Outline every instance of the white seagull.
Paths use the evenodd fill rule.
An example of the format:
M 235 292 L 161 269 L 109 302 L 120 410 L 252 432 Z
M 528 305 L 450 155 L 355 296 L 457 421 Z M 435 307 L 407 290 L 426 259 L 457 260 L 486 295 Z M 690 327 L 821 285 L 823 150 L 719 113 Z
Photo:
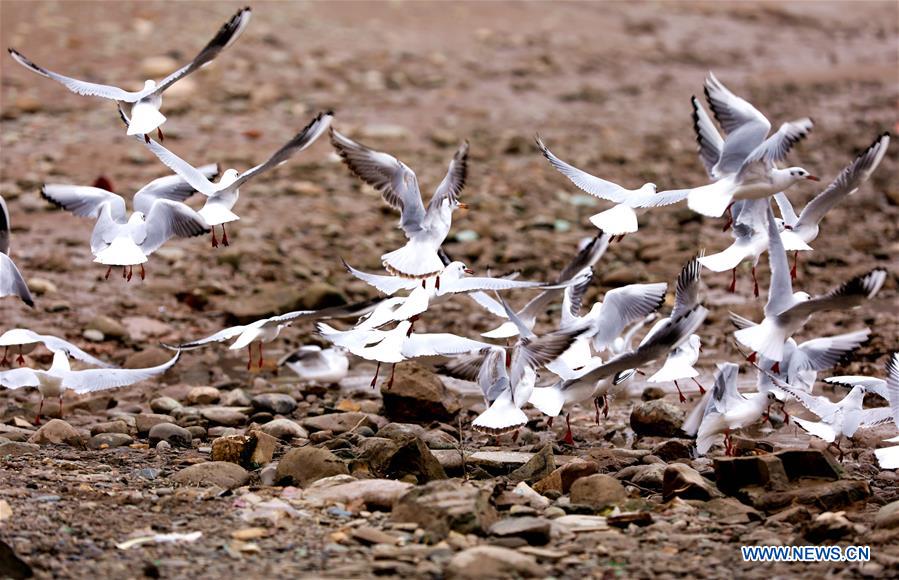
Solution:
M 194 193 L 194 187 L 176 175 L 156 179 L 139 190 L 132 199 L 133 213 L 128 217 L 125 200 L 121 196 L 100 187 L 56 184 L 44 184 L 40 194 L 51 203 L 78 216 L 97 220 L 91 236 L 91 250 L 97 263 L 108 265 L 107 279 L 114 266 L 123 266 L 123 276 L 130 282 L 134 265 L 140 265 L 140 278 L 145 279 L 144 265 L 150 256 L 173 236 L 188 238 L 208 233 L 209 227 L 201 215 L 182 202 Z M 216 165 L 209 165 L 198 170 L 211 176 L 218 172 Z
M 801 167 L 777 168 L 775 163 L 786 157 L 793 145 L 810 133 L 813 124 L 810 118 L 804 118 L 783 124 L 778 131 L 769 137 L 771 123 L 748 102 L 730 91 L 710 72 L 705 82 L 705 93 L 713 113 L 726 134 L 718 161 L 710 170 L 714 183 L 690 189 L 687 199 L 689 207 L 697 212 L 710 217 L 720 217 L 733 200 L 766 198 L 784 190 L 803 180 L 817 181 L 817 178 Z
M 725 433 L 725 455 L 733 455 L 730 437 L 732 431 L 751 425 L 761 419 L 766 410 L 775 399 L 772 393 L 762 386 L 757 392 L 745 396 L 739 393 L 737 387 L 738 365 L 729 363 L 719 363 L 714 386 L 693 409 L 684 422 L 682 430 L 689 435 L 695 435 L 697 439 L 696 446 L 697 455 L 701 456 L 706 454 L 710 448 L 716 435 Z
M 637 215 L 635 209 L 665 206 L 683 201 L 691 190 L 674 190 L 658 192 L 655 184 L 647 183 L 635 190 L 629 190 L 619 185 L 592 175 L 573 166 L 556 157 L 546 146 L 538 135 L 536 141 L 540 150 L 553 166 L 579 188 L 589 194 L 617 204 L 612 208 L 592 216 L 588 219 L 596 227 L 612 236 L 622 236 L 638 231 Z
M 35 423 L 39 423 L 43 403 L 45 397 L 58 397 L 62 415 L 62 397 L 66 389 L 81 394 L 126 386 L 163 374 L 177 362 L 180 356 L 180 352 L 167 362 L 158 366 L 140 369 L 105 369 L 71 370 L 65 350 L 56 350 L 54 354 L 53 363 L 48 370 L 21 368 L 0 372 L 0 385 L 10 389 L 16 389 L 26 387 L 37 387 L 42 396 Z
M 53 353 L 62 351 L 71 357 L 94 366 L 102 368 L 115 368 L 114 366 L 94 357 L 68 341 L 51 335 L 42 335 L 27 329 L 18 328 L 7 331 L 0 335 L 0 346 L 4 347 L 3 357 L 0 361 L 0 366 L 9 365 L 7 357 L 8 352 L 11 347 L 17 347 L 18 353 L 16 362 L 22 366 L 25 362 L 24 355 L 33 351 L 38 344 L 42 344 Z
M 886 368 L 886 373 L 885 388 L 886 386 L 893 421 L 899 429 L 899 353 L 893 353 L 888 360 Z M 899 469 L 899 445 L 874 450 L 875 454 L 882 469 Z M 899 442 L 899 436 L 885 440 L 889 442 Z
M 426 209 L 423 202 L 416 175 L 408 166 L 389 154 L 373 150 L 350 139 L 332 129 L 331 142 L 351 172 L 368 184 L 381 192 L 383 199 L 391 206 L 401 212 L 400 226 L 409 241 L 404 247 L 381 256 L 384 267 L 392 274 L 400 277 L 421 279 L 439 275 L 445 266 L 437 252 L 451 229 L 453 210 L 468 207 L 457 199 L 465 185 L 467 175 L 468 141 L 464 142 L 454 155 L 446 175 L 437 188 Z
M 215 234 L 215 226 L 221 225 L 223 235 L 222 242 L 225 247 L 229 245 L 225 224 L 241 219 L 232 210 L 239 197 L 239 189 L 243 184 L 257 176 L 286 162 L 289 158 L 313 144 L 328 128 L 333 118 L 333 112 L 318 113 L 318 115 L 302 130 L 264 162 L 242 173 L 232 168 L 227 169 L 221 176 L 218 182 L 210 181 L 207 176 L 154 140 L 147 139 L 146 145 L 162 162 L 199 192 L 208 198 L 204 206 L 198 212 L 212 228 L 212 247 L 218 247 L 218 241 Z M 123 111 L 119 109 L 124 121 L 129 122 Z
M 201 68 L 217 57 L 220 52 L 232 44 L 240 35 L 249 22 L 251 15 L 251 8 L 242 8 L 221 27 L 216 35 L 189 64 L 175 71 L 158 83 L 153 80 L 145 80 L 143 90 L 132 92 L 113 86 L 98 84 L 67 77 L 40 67 L 12 48 L 8 49 L 9 53 L 19 64 L 36 73 L 61 83 L 72 92 L 82 95 L 99 97 L 123 103 L 131 103 L 131 115 L 135 121 L 128 127 L 128 135 L 145 135 L 156 129 L 161 140 L 163 136 L 160 126 L 167 120 L 159 111 L 162 103 L 162 93 L 178 80 Z
M 0 195 L 0 297 L 9 296 L 17 296 L 30 307 L 34 308 L 34 302 L 27 284 L 13 261 L 8 255 L 10 247 L 10 220 L 8 210 L 4 198 Z
M 781 241 L 773 213 L 769 205 L 768 212 L 768 227 L 770 243 L 769 254 L 771 278 L 763 323 L 737 330 L 734 336 L 737 341 L 753 351 L 750 356 L 753 361 L 756 353 L 774 362 L 773 371 L 778 373 L 779 363 L 783 358 L 785 342 L 806 323 L 813 314 L 820 311 L 839 309 L 847 309 L 858 306 L 865 300 L 871 298 L 879 291 L 886 279 L 886 269 L 876 268 L 865 274 L 855 277 L 828 293 L 814 298 L 804 292 L 793 292 L 787 257 Z
M 331 348 L 323 349 L 316 345 L 304 345 L 295 351 L 284 356 L 278 362 L 278 366 L 286 366 L 302 380 L 325 384 L 335 384 L 347 376 L 349 365 L 348 358 L 342 348 Z

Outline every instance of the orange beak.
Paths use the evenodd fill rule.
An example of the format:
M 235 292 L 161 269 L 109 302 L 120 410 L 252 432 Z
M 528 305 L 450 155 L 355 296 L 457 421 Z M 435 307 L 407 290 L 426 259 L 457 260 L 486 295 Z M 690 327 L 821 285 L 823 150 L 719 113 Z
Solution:
M 811 181 L 818 182 L 820 181 L 820 178 L 816 176 L 812 175 L 808 175 L 807 177 L 806 175 L 806 179 Z
M 459 202 L 458 205 L 459 208 L 465 210 L 467 210 L 469 206 L 468 205 L 468 204 L 463 202 Z

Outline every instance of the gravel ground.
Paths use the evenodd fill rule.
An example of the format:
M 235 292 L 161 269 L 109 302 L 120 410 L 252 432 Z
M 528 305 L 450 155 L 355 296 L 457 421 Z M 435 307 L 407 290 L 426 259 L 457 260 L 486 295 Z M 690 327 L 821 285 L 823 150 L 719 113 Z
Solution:
M 254 19 L 240 40 L 210 66 L 166 92 L 166 145 L 193 164 L 215 162 L 242 170 L 261 161 L 322 110 L 334 109 L 339 130 L 397 156 L 416 171 L 423 190 L 434 190 L 461 139 L 471 140 L 469 179 L 462 198 L 471 208 L 456 215 L 446 250 L 479 272 L 519 270 L 527 278 L 550 277 L 567 261 L 579 239 L 595 232 L 586 218 L 605 206 L 580 194 L 539 156 L 531 138 L 538 131 L 561 158 L 632 188 L 650 180 L 666 190 L 701 183 L 706 176 L 695 152 L 689 101 L 710 69 L 777 123 L 812 116 L 816 128 L 789 158 L 829 181 L 883 130 L 898 130 L 897 6 L 894 2 L 668 3 L 396 3 L 253 3 Z M 320 303 L 322 295 L 353 301 L 373 297 L 373 290 L 346 275 L 338 258 L 376 272 L 380 254 L 403 243 L 392 210 L 348 173 L 325 140 L 243 189 L 229 248 L 212 249 L 206 239 L 173 241 L 149 261 L 147 280 L 127 283 L 93 262 L 86 245 L 93 224 L 49 207 L 37 193 L 45 182 L 89 184 L 103 174 L 125 195 L 166 172 L 149 151 L 125 136 L 112 103 L 81 98 L 3 58 L 0 67 L 0 188 L 13 216 L 13 257 L 38 294 L 35 311 L 11 299 L 0 301 L 2 328 L 21 326 L 86 343 L 82 332 L 105 325 L 106 338 L 86 348 L 117 363 L 143 353 L 145 362 L 159 356 L 154 344 L 202 337 L 245 312 Z M 208 442 L 158 454 L 140 435 L 131 446 L 92 451 L 58 445 L 3 460 L 0 493 L 13 515 L 0 517 L 0 536 L 42 577 L 212 577 L 312 575 L 354 577 L 373 575 L 466 576 L 454 556 L 486 540 L 459 533 L 429 544 L 416 529 L 397 528 L 383 512 L 333 507 L 263 482 L 253 470 L 248 489 L 177 486 L 170 478 L 185 466 L 208 460 Z M 554 537 L 541 555 L 525 552 L 527 567 L 503 569 L 507 575 L 752 577 L 812 574 L 885 576 L 899 572 L 896 536 L 874 527 L 872 514 L 899 495 L 894 472 L 879 472 L 868 449 L 874 439 L 851 443 L 846 473 L 870 482 L 873 497 L 846 508 L 856 531 L 843 539 L 873 546 L 873 564 L 747 564 L 739 561 L 738 544 L 795 542 L 805 524 L 771 519 L 731 524 L 692 504 L 629 489 L 654 515 L 653 525 Z M 76 77 L 137 87 L 158 67 L 190 58 L 240 5 L 220 2 L 187 3 L 17 2 L 0 3 L 0 45 L 15 47 L 36 63 Z M 839 373 L 881 374 L 887 354 L 898 345 L 899 159 L 892 149 L 875 175 L 853 198 L 828 214 L 813 253 L 800 262 L 798 287 L 814 295 L 875 266 L 887 267 L 890 277 L 878 298 L 857 311 L 816 316 L 797 339 L 870 327 L 873 337 Z M 336 410 L 383 412 L 380 397 L 353 388 L 374 366 L 356 362 L 342 389 L 311 390 L 268 368 L 247 374 L 244 357 L 221 347 L 190 352 L 166 378 L 66 408 L 66 421 L 84 431 L 121 413 L 149 412 L 149 401 L 165 393 L 183 402 L 193 386 L 215 385 L 221 393 L 284 391 L 302 403 L 292 415 L 297 421 Z M 698 248 L 716 252 L 731 243 L 719 220 L 702 219 L 680 205 L 643 214 L 639 233 L 613 245 L 601 262 L 589 300 L 623 283 L 672 280 Z M 728 293 L 729 274 L 703 273 L 710 315 L 703 330 L 702 380 L 710 383 L 716 361 L 738 359 L 729 336 L 728 310 L 758 319 L 764 303 L 752 297 L 748 266 L 742 266 L 736 295 Z M 589 408 L 574 417 L 576 448 L 556 448 L 558 455 L 592 458 L 615 445 L 648 450 L 654 442 L 634 442 L 627 421 L 633 401 L 618 401 L 608 421 L 596 427 Z M 461 299 L 434 308 L 415 329 L 475 335 L 496 323 Z M 266 522 L 264 536 L 246 541 L 231 534 L 254 524 L 242 515 L 255 498 L 281 498 L 303 513 Z M 536 451 L 555 436 L 535 420 L 518 441 L 488 439 L 463 427 L 464 448 Z M 195 542 L 119 549 L 114 544 L 145 530 L 204 532 Z M 37 392 L 0 392 L 0 419 L 10 427 L 18 416 L 31 420 Z M 313 339 L 313 326 L 300 323 L 266 352 L 272 358 Z M 394 531 L 397 546 L 370 545 L 350 533 L 361 525 Z M 790 197 L 799 207 L 819 191 L 812 184 L 795 186 Z M 35 350 L 28 363 L 46 365 L 50 357 Z M 758 277 L 767 285 L 767 262 L 762 258 Z

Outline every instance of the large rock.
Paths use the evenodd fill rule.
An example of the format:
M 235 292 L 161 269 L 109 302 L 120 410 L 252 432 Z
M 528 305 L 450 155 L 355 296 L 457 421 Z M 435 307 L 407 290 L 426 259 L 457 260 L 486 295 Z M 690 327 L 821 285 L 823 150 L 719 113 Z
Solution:
M 758 455 L 760 456 L 737 457 L 719 457 L 714 459 L 714 466 L 717 487 L 726 493 L 732 494 L 745 487 L 758 486 L 770 490 L 785 490 L 789 488 L 789 479 L 782 463 L 775 455 Z
M 166 414 L 150 413 L 141 413 L 134 416 L 136 429 L 139 435 L 144 435 L 148 434 L 152 427 L 158 424 L 165 423 L 171 423 L 174 418 Z
M 675 497 L 706 501 L 714 498 L 723 497 L 722 493 L 716 488 L 712 482 L 706 479 L 690 466 L 678 462 L 667 466 L 664 472 L 663 487 L 663 501 L 669 501 Z
M 29 438 L 28 442 L 40 445 L 54 444 L 80 447 L 84 447 L 84 439 L 78 431 L 68 423 L 60 419 L 52 419 L 40 428 Z
M 347 465 L 339 458 L 326 449 L 306 446 L 288 451 L 279 462 L 276 474 L 276 481 L 283 485 L 298 485 L 304 487 L 317 480 L 335 475 L 348 474 Z
M 430 533 L 434 539 L 445 538 L 451 530 L 464 534 L 471 533 L 484 534 L 497 519 L 496 509 L 490 503 L 491 491 L 453 480 L 438 480 L 412 489 L 398 499 L 393 508 L 391 519 L 397 522 L 408 522 L 415 523 Z
M 251 401 L 252 405 L 255 409 L 272 413 L 274 415 L 288 415 L 296 409 L 297 403 L 293 397 L 287 394 L 281 393 L 265 393 L 253 397 Z
M 443 468 L 420 437 L 411 434 L 397 440 L 393 440 L 377 437 L 367 438 L 360 445 L 361 452 L 358 461 L 368 468 L 369 472 L 378 477 L 407 480 L 411 477 L 416 483 L 424 483 L 435 480 L 448 478 Z
M 238 434 L 220 437 L 213 441 L 211 448 L 211 457 L 213 461 L 226 461 L 238 464 L 249 469 L 255 469 L 271 462 L 278 445 L 278 439 L 260 431 L 254 430 L 245 435 Z
M 571 462 L 556 469 L 551 473 L 534 484 L 533 489 L 541 494 L 551 490 L 564 494 L 569 492 L 572 484 L 578 479 L 594 474 L 598 472 L 598 466 L 596 462 L 590 461 L 577 460 Z
M 511 549 L 497 546 L 478 546 L 459 552 L 452 557 L 447 568 L 447 575 L 448 579 L 467 580 L 476 580 L 527 577 L 546 577 L 546 570 L 538 563 L 534 557 Z
M 238 427 L 244 425 L 248 419 L 247 415 L 243 412 L 243 408 L 213 406 L 204 408 L 200 411 L 200 415 L 209 422 L 215 425 L 219 425 L 229 427 Z
M 193 435 L 187 429 L 171 423 L 160 423 L 153 426 L 149 432 L 149 445 L 154 448 L 159 441 L 165 441 L 174 447 L 191 447 Z
M 646 436 L 653 436 L 672 437 L 678 435 L 685 418 L 685 412 L 683 408 L 663 399 L 637 403 L 630 414 L 630 426 L 636 434 Z
M 509 474 L 509 479 L 514 482 L 525 481 L 531 483 L 539 480 L 550 475 L 556 468 L 551 442 L 547 444 L 526 463 Z
M 90 430 L 91 435 L 97 435 L 103 433 L 122 433 L 126 434 L 131 433 L 127 423 L 123 420 L 116 420 L 113 421 L 98 423 L 91 425 Z
M 182 470 L 172 476 L 173 481 L 182 485 L 207 486 L 216 486 L 227 489 L 232 489 L 244 485 L 249 479 L 249 473 L 243 468 L 233 463 L 227 462 L 213 461 L 193 465 Z
M 260 430 L 276 438 L 287 441 L 297 438 L 308 439 L 308 432 L 304 428 L 294 421 L 284 418 L 270 421 L 259 427 Z
M 367 510 L 391 510 L 398 499 L 414 486 L 410 483 L 385 479 L 371 479 L 354 481 L 332 485 L 320 485 L 333 478 L 326 478 L 313 483 L 304 494 L 304 498 L 315 499 L 325 502 L 341 503 L 345 505 L 362 504 Z
M 451 421 L 461 408 L 454 395 L 448 392 L 440 378 L 432 371 L 414 362 L 404 362 L 396 366 L 394 384 L 388 390 L 386 380 L 382 385 L 382 393 L 385 416 L 392 421 L 429 423 L 433 421 Z
M 575 480 L 570 491 L 570 499 L 572 504 L 588 505 L 597 510 L 619 504 L 627 499 L 627 494 L 622 484 L 616 478 L 603 474 L 595 474 Z

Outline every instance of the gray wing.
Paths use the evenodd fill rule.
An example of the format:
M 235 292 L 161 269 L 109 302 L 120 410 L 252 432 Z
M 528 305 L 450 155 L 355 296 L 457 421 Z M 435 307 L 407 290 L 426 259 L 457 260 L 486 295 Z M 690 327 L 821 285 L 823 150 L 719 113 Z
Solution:
M 827 337 L 819 338 L 803 342 L 792 355 L 790 362 L 790 372 L 805 370 L 822 371 L 832 368 L 847 358 L 850 354 L 867 341 L 870 335 L 870 329 Z
M 890 141 L 889 133 L 883 133 L 862 153 L 849 165 L 843 169 L 836 179 L 827 186 L 827 188 L 810 201 L 803 209 L 798 218 L 798 225 L 809 225 L 818 223 L 829 210 L 846 196 L 851 195 L 867 180 L 883 159 Z
M 748 319 L 738 315 L 732 312 L 729 312 L 729 317 L 732 324 L 738 329 L 747 328 L 758 324 Z
M 822 396 L 817 396 L 807 393 L 803 390 L 784 383 L 777 380 L 776 387 L 781 390 L 792 396 L 807 409 L 825 421 L 841 408 L 839 405 Z
M 309 147 L 329 128 L 333 118 L 333 113 L 329 112 L 320 113 L 305 127 L 289 141 L 271 156 L 267 161 L 248 170 L 239 175 L 235 181 L 227 187 L 232 191 L 239 188 L 242 184 L 256 176 L 285 162 L 291 157 Z
M 624 194 L 625 190 L 619 185 L 592 175 L 577 168 L 563 161 L 554 155 L 546 146 L 538 135 L 536 139 L 537 145 L 542 153 L 557 170 L 564 175 L 579 188 L 588 193 L 597 197 L 618 203 L 625 202 Z
M 722 138 L 705 109 L 694 95 L 691 99 L 693 110 L 693 125 L 697 140 L 699 156 L 710 177 L 714 177 L 713 173 L 713 169 L 719 161 L 724 142 Z
M 496 400 L 502 392 L 510 386 L 510 382 L 505 364 L 506 356 L 504 348 L 499 347 L 491 349 L 484 349 L 484 355 L 483 362 L 477 375 L 477 381 L 483 393 L 485 399 L 489 404 Z
M 435 208 L 439 208 L 444 200 L 448 200 L 452 203 L 457 203 L 459 195 L 466 184 L 467 172 L 467 163 L 469 148 L 469 144 L 466 140 L 459 148 L 451 161 L 446 175 L 437 188 L 428 205 L 428 212 Z
M 719 160 L 713 170 L 714 175 L 724 175 L 737 172 L 745 160 L 757 147 L 763 143 L 771 128 L 770 122 L 758 110 L 745 100 L 735 95 L 728 89 L 710 72 L 705 82 L 704 90 L 707 101 L 715 117 L 726 135 Z
M 893 420 L 899 428 L 899 353 L 893 353 L 889 359 L 886 368 L 886 383 L 889 396 L 890 407 Z
M 812 119 L 804 118 L 799 120 L 783 123 L 778 131 L 767 139 L 745 159 L 738 173 L 738 181 L 753 170 L 753 165 L 760 163 L 768 168 L 785 158 L 793 146 L 809 134 L 813 126 Z
M 791 202 L 784 192 L 779 192 L 773 196 L 778 207 L 785 225 L 795 226 L 797 224 L 798 218 Z
M 582 282 L 573 285 L 566 288 L 564 293 L 561 313 L 560 328 L 567 328 L 577 323 L 579 318 L 585 293 L 593 282 L 593 272 L 591 267 L 585 270 L 587 274 Z
M 139 190 L 135 195 L 132 202 L 134 210 L 148 214 L 154 201 L 158 199 L 165 199 L 178 202 L 183 202 L 196 192 L 197 190 L 181 176 L 176 174 L 155 179 Z M 219 168 L 217 164 L 208 164 L 196 169 L 207 179 L 212 181 L 219 173 Z
M 130 92 L 114 86 L 100 84 L 83 81 L 68 77 L 48 70 L 35 64 L 16 50 L 9 47 L 8 51 L 14 60 L 26 68 L 38 74 L 59 82 L 71 91 L 79 95 L 100 97 L 118 101 L 136 102 L 148 94 L 142 91 Z
M 192 350 L 214 342 L 222 342 L 239 335 L 246 330 L 249 326 L 235 326 L 227 328 L 208 336 L 197 340 L 184 343 L 177 345 L 173 345 L 163 344 L 163 346 L 172 350 Z
M 609 291 L 605 295 L 597 318 L 594 322 L 596 330 L 594 337 L 594 347 L 599 351 L 609 346 L 619 336 L 628 325 L 642 319 L 659 308 L 664 302 L 667 287 L 667 283 L 654 283 L 652 284 L 633 284 Z
M 497 291 L 515 289 L 538 288 L 547 286 L 542 282 L 513 280 L 506 278 L 482 277 L 473 276 L 461 278 L 443 283 L 438 294 L 461 293 L 467 293 L 481 291 Z
M 43 343 L 47 349 L 55 353 L 62 352 L 68 356 L 89 364 L 102 368 L 116 368 L 116 367 L 89 354 L 73 344 L 63 339 L 50 335 L 40 335 L 36 333 L 32 333 L 33 338 Z
M 161 375 L 177 363 L 181 355 L 180 350 L 174 357 L 165 363 L 154 367 L 139 369 L 93 369 L 78 371 L 68 371 L 63 378 L 63 385 L 79 393 L 84 393 L 126 386 Z
M 518 385 L 525 373 L 526 368 L 537 370 L 541 368 L 555 360 L 571 347 L 577 339 L 581 335 L 589 329 L 588 324 L 575 327 L 559 330 L 536 337 L 529 337 L 521 338 L 518 347 L 514 352 L 510 372 L 510 380 L 512 385 Z
M 735 402 L 739 403 L 743 400 L 736 388 L 739 366 L 733 363 L 723 363 L 718 365 L 718 369 L 713 388 L 705 394 L 701 400 L 692 410 L 682 425 L 682 430 L 689 435 L 695 436 L 698 432 L 699 428 L 706 416 L 714 412 L 725 413 L 728 407 Z
M 294 321 L 295 320 L 305 318 L 318 318 L 319 311 L 313 310 L 304 310 L 300 311 L 294 311 L 280 315 L 271 317 L 267 319 L 263 326 L 269 326 L 282 324 Z
M 10 232 L 11 230 L 10 219 L 7 206 L 4 198 L 0 195 L 0 253 L 8 255 L 10 246 Z
M 397 276 L 379 275 L 367 273 L 356 269 L 351 266 L 341 258 L 342 263 L 349 273 L 387 295 L 392 295 L 401 290 L 412 290 L 419 285 L 419 281 L 412 279 L 408 279 Z
M 113 219 L 117 221 L 123 221 L 127 218 L 125 200 L 119 195 L 97 187 L 56 184 L 45 184 L 41 190 L 42 197 L 56 206 L 70 212 L 79 217 L 98 219 L 104 206 L 108 205 Z
M 248 6 L 237 11 L 219 30 L 215 36 L 197 55 L 191 62 L 160 81 L 152 93 L 160 94 L 179 79 L 199 69 L 217 57 L 220 52 L 232 44 L 238 38 L 250 21 L 252 11 Z
M 33 369 L 27 368 L 19 368 L 5 371 L 0 371 L 0 386 L 10 389 L 16 389 L 26 387 L 35 387 L 39 385 L 39 381 L 37 373 Z
M 438 366 L 438 371 L 450 377 L 473 382 L 477 382 L 480 371 L 488 353 L 490 353 L 496 347 L 482 349 L 474 354 L 467 354 L 454 357 L 451 361 Z
M 771 317 L 776 316 L 788 309 L 793 303 L 794 298 L 789 263 L 787 257 L 774 216 L 770 203 L 766 203 L 768 236 L 769 242 L 768 255 L 771 273 L 771 277 L 768 292 L 768 298 L 764 310 L 765 315 Z
M 682 269 L 676 281 L 675 296 L 675 303 L 672 312 L 674 318 L 699 303 L 699 296 L 702 266 L 698 259 L 703 255 L 701 253 L 689 261 Z
M 408 236 L 422 229 L 425 215 L 425 210 L 415 173 L 406 165 L 391 155 L 373 150 L 348 138 L 332 128 L 331 133 L 331 142 L 351 172 L 365 182 L 379 191 L 388 204 L 401 212 L 400 226 Z
M 876 268 L 869 272 L 853 278 L 834 290 L 820 297 L 815 297 L 800 303 L 777 315 L 778 320 L 782 323 L 787 324 L 791 321 L 805 318 L 817 312 L 828 310 L 847 309 L 857 306 L 876 295 L 886 280 L 887 271 L 883 268 Z
M 28 286 L 14 262 L 4 253 L 0 253 L 0 297 L 5 296 L 17 296 L 30 307 L 34 307 L 34 302 Z
M 209 233 L 210 228 L 202 216 L 190 207 L 182 203 L 165 199 L 157 199 L 152 205 L 145 222 L 138 228 L 133 237 L 143 252 L 148 255 L 159 248 L 173 236 L 185 238 L 193 237 Z

